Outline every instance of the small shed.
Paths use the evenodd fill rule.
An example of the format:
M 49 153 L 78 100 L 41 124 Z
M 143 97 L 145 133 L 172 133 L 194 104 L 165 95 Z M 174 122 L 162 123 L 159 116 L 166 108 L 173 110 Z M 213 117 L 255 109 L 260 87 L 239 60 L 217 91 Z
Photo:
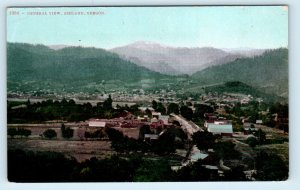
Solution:
M 145 141 L 146 139 L 153 140 L 157 140 L 159 136 L 160 135 L 154 134 L 145 134 L 144 137 Z
M 256 124 L 263 124 L 263 121 L 261 120 L 256 120 Z
M 203 153 L 199 152 L 196 153 L 191 155 L 191 161 L 194 162 L 195 162 L 200 159 L 201 160 L 202 160 L 208 157 L 208 154 Z

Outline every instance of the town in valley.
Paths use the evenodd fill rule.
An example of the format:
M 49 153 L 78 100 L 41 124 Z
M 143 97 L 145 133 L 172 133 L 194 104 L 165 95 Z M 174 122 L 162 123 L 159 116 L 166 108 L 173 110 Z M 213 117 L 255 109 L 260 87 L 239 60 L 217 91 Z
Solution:
M 288 6 L 195 6 L 167 7 L 13 7 L 7 8 L 7 148 L 8 180 L 12 182 L 184 182 L 223 181 L 283 181 L 289 178 L 289 105 L 288 64 L 289 60 L 288 39 Z M 79 12 L 83 14 L 62 14 Z M 38 12 L 45 14 L 31 14 Z
M 18 154 L 17 150 L 29 151 L 58 152 L 66 156 L 75 159 L 79 165 L 78 176 L 70 176 L 63 180 L 120 181 L 228 181 L 237 180 L 241 181 L 268 180 L 282 180 L 287 178 L 288 158 L 288 104 L 266 102 L 261 98 L 256 98 L 248 94 L 226 93 L 220 95 L 216 93 L 206 93 L 197 98 L 188 97 L 184 99 L 176 97 L 175 93 L 163 91 L 148 94 L 142 88 L 127 94 L 115 92 L 99 95 L 98 99 L 88 100 L 86 95 L 64 98 L 51 99 L 46 96 L 42 97 L 24 97 L 15 95 L 8 99 L 8 147 L 12 154 Z M 121 162 L 128 164 L 136 158 L 140 163 L 135 167 L 146 167 L 141 169 L 133 168 L 134 175 L 130 177 L 126 175 L 115 179 L 113 173 L 111 178 L 98 178 L 89 164 L 91 159 L 107 160 L 115 164 Z M 270 174 L 268 170 L 279 165 L 283 168 Z M 148 174 L 157 170 L 154 176 Z M 114 172 L 118 172 L 119 168 L 115 167 Z M 41 180 L 48 180 L 45 175 Z M 91 178 L 86 178 L 90 175 L 96 175 Z

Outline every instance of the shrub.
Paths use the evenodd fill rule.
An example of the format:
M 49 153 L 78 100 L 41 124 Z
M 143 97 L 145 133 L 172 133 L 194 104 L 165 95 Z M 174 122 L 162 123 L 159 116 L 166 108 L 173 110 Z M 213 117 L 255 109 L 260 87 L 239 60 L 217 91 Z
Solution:
M 68 127 L 66 128 L 64 124 L 62 124 L 61 129 L 63 139 L 64 138 L 68 138 L 68 139 L 73 137 L 74 130 Z
M 47 129 L 47 130 L 43 132 L 44 137 L 48 138 L 49 139 L 53 139 L 51 138 L 57 137 L 57 132 L 56 134 L 55 130 L 51 129 Z
M 17 131 L 16 128 L 10 128 L 7 130 L 7 134 L 12 138 L 14 138 L 15 135 L 17 135 Z
M 254 137 L 251 137 L 247 138 L 246 142 L 249 146 L 253 148 L 258 144 L 258 140 Z
M 12 137 L 10 138 L 14 138 L 14 136 L 18 135 L 22 137 L 23 136 L 27 137 L 31 135 L 31 130 L 20 128 L 21 129 L 17 128 L 18 129 L 14 128 L 9 128 L 7 132 L 8 135 Z

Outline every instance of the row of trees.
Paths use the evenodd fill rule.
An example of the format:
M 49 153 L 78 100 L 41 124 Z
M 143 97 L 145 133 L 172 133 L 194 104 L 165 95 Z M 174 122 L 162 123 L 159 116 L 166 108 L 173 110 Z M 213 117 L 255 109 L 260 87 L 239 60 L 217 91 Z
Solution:
M 21 128 L 8 128 L 7 133 L 11 138 L 14 138 L 16 136 L 27 137 L 31 135 L 31 131 L 27 129 Z
M 112 104 L 112 99 L 110 95 L 104 102 L 99 102 L 96 106 L 92 106 L 90 103 L 80 104 L 76 104 L 74 100 L 68 100 L 64 99 L 60 101 L 56 101 L 50 100 L 39 102 L 32 104 L 28 101 L 25 107 L 21 107 L 17 109 L 12 109 L 13 102 L 8 105 L 8 123 L 30 123 L 41 122 L 49 120 L 57 120 L 78 121 L 82 121 L 88 119 L 92 117 L 107 118 L 112 118 L 117 117 L 125 110 L 130 112 L 136 115 L 142 114 L 137 105 L 130 106 L 117 106 L 117 109 L 113 109 Z M 179 114 L 179 113 L 184 117 L 189 120 L 196 120 L 203 117 L 203 113 L 210 113 L 214 111 L 212 107 L 205 105 L 195 105 L 195 112 L 187 105 L 178 106 L 180 105 L 175 103 L 171 103 L 166 107 L 160 102 L 153 101 L 152 106 L 155 110 L 164 114 L 168 114 L 172 113 Z M 145 114 L 151 114 L 150 112 Z
M 180 105 L 175 103 L 172 103 L 168 104 L 167 109 L 164 106 L 161 102 L 156 102 L 154 99 L 152 102 L 152 106 L 155 110 L 156 111 L 160 112 L 163 114 L 172 114 L 170 113 L 180 114 L 184 117 L 189 120 L 196 120 L 203 119 L 204 117 L 204 113 L 213 113 L 214 111 L 213 107 L 207 105 L 201 104 L 194 105 L 195 109 L 195 112 L 190 108 L 191 104 L 184 105 Z
M 25 107 L 21 107 L 16 109 L 12 109 L 12 102 L 8 106 L 8 123 L 30 123 L 41 122 L 49 120 L 56 120 L 79 121 L 83 121 L 92 117 L 109 118 L 115 117 L 121 113 L 124 109 L 112 109 L 112 100 L 109 95 L 108 99 L 103 102 L 99 102 L 96 106 L 93 106 L 89 103 L 80 104 L 76 104 L 72 99 L 68 101 L 65 99 L 58 101 L 49 100 L 35 103 L 31 104 L 30 101 L 27 102 Z
M 125 182 L 138 181 L 142 182 L 187 181 L 246 181 L 245 176 L 241 167 L 236 167 L 229 171 L 225 172 L 223 177 L 218 176 L 217 171 L 206 169 L 200 161 L 187 165 L 176 171 L 171 170 L 171 166 L 168 160 L 162 158 L 154 160 L 145 159 L 135 156 L 130 156 L 126 159 L 115 156 L 109 158 L 101 159 L 92 158 L 83 162 L 77 162 L 74 158 L 66 157 L 63 154 L 54 152 L 27 152 L 20 150 L 8 150 L 8 180 L 12 182 Z M 278 156 L 264 152 L 259 152 L 256 161 L 256 167 L 258 172 L 255 178 L 258 180 L 285 180 L 288 176 L 288 168 Z
M 54 152 L 26 152 L 19 150 L 8 150 L 8 180 L 14 182 L 130 182 L 134 181 L 141 182 L 150 182 L 195 181 L 214 181 L 225 180 L 225 178 L 220 179 L 214 172 L 203 167 L 201 163 L 190 164 L 177 171 L 171 170 L 171 166 L 168 160 L 162 158 L 154 160 L 146 159 L 135 156 L 130 156 L 126 159 L 115 156 L 109 158 L 101 159 L 92 158 L 83 162 L 78 162 L 73 158 L 66 158 L 63 154 Z M 230 180 L 236 180 L 238 179 L 232 178 Z M 231 177 L 229 174 L 225 177 Z
M 65 127 L 64 123 L 63 125 L 62 123 L 61 129 L 61 133 L 63 138 L 68 139 L 72 138 L 74 133 L 74 130 L 69 127 Z M 43 135 L 45 138 L 52 139 L 58 136 L 57 135 L 57 134 L 55 130 L 51 129 L 47 129 L 47 130 L 43 132 Z
M 16 136 L 27 137 L 31 135 L 31 130 L 22 128 L 8 128 L 7 133 L 11 138 L 14 138 Z M 73 136 L 74 130 L 69 127 L 65 127 L 64 123 L 63 125 L 62 123 L 61 129 L 62 137 L 66 139 L 72 138 Z M 48 129 L 44 131 L 43 134 L 44 137 L 50 139 L 57 137 L 57 134 L 55 130 L 51 129 Z

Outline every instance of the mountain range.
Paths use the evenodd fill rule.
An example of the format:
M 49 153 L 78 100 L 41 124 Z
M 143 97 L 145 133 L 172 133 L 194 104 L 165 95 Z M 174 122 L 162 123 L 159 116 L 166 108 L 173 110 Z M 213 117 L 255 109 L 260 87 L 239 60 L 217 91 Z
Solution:
M 288 97 L 288 49 L 282 48 L 270 50 L 236 49 L 228 49 L 224 50 L 213 48 L 177 48 L 165 46 L 153 43 L 139 42 L 123 47 L 116 48 L 109 50 L 94 48 L 72 47 L 62 45 L 50 48 L 44 45 L 36 45 L 20 43 L 7 43 L 7 71 L 8 91 L 22 91 L 53 90 L 57 92 L 65 91 L 74 92 L 80 92 L 84 91 L 93 92 L 102 91 L 105 82 L 105 88 L 117 90 L 127 88 L 150 88 L 154 89 L 165 88 L 173 88 L 177 90 L 183 89 L 187 92 L 196 92 L 206 86 L 221 85 L 231 81 L 239 81 L 264 93 L 273 94 L 283 97 Z M 119 54 L 125 52 L 127 56 L 131 55 L 134 57 L 128 57 Z
M 239 81 L 244 83 L 255 87 L 262 91 L 267 93 L 276 94 L 282 97 L 288 97 L 288 49 L 284 48 L 278 48 L 280 49 L 269 50 L 263 53 L 262 55 L 249 58 L 240 58 L 226 64 L 213 66 L 197 72 L 190 77 L 198 84 L 205 85 L 216 84 L 222 82 L 235 81 Z
M 173 47 L 162 45 L 157 43 L 149 42 L 140 41 L 124 46 L 111 49 L 109 51 L 116 53 L 122 58 L 133 62 L 139 65 L 147 68 L 154 71 L 169 75 L 188 74 L 190 75 L 198 71 L 202 70 L 206 68 L 214 65 L 218 65 L 226 63 L 233 61 L 238 58 L 249 57 L 257 56 L 262 54 L 266 50 L 260 49 L 220 49 L 209 47 L 195 48 L 177 47 Z

